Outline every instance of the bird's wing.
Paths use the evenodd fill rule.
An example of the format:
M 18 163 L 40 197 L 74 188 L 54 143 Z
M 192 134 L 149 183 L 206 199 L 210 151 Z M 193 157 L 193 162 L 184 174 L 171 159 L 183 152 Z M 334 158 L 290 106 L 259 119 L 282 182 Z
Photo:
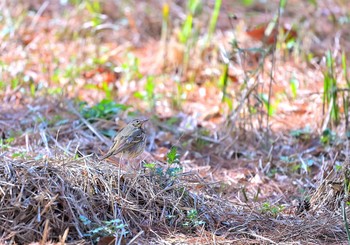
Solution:
M 139 130 L 135 130 L 131 135 L 120 135 L 117 141 L 117 142 L 113 143 L 116 144 L 118 146 L 117 148 L 113 147 L 113 154 L 117 154 L 126 150 L 142 140 L 143 140 L 144 135 L 142 130 L 141 129 L 137 129 Z
M 115 138 L 114 138 L 112 147 L 109 150 L 100 160 L 102 160 L 111 156 L 111 155 L 115 155 L 128 149 L 144 139 L 145 135 L 143 130 L 141 129 L 136 129 L 131 135 L 127 135 L 127 133 L 120 132 Z
M 126 144 L 130 144 L 133 145 L 143 140 L 144 136 L 144 133 L 142 129 L 138 129 L 136 130 L 130 135 L 126 138 Z
M 106 154 L 99 159 L 101 161 L 111 156 L 112 155 L 117 154 L 122 151 L 119 150 L 121 144 L 118 143 L 126 136 L 124 136 L 122 135 L 122 132 L 120 132 L 114 137 L 112 145 Z

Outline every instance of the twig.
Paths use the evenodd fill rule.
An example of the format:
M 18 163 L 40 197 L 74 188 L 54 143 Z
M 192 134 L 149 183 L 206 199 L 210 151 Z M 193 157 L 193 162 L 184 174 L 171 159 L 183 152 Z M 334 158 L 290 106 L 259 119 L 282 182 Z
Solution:
M 49 236 L 49 220 L 48 218 L 45 222 L 45 224 L 42 238 L 40 244 L 41 245 L 47 244 L 46 243 L 47 239 Z
M 70 102 L 69 104 L 69 108 L 74 114 L 78 116 L 81 121 L 95 134 L 101 141 L 107 145 L 110 145 L 110 140 L 107 139 L 103 136 L 87 121 L 71 104 Z
M 348 244 L 350 244 L 350 236 L 349 225 L 347 219 L 345 204 L 345 203 L 344 199 L 341 204 L 341 207 L 343 219 L 345 225 L 346 235 L 347 233 Z
M 133 237 L 127 244 L 127 245 L 131 245 L 136 239 L 144 233 L 144 232 L 142 229 L 138 234 Z
M 69 226 L 64 232 L 62 236 L 61 238 L 60 236 L 60 241 L 61 245 L 65 245 L 66 243 L 65 242 L 67 238 L 69 231 Z
M 184 135 L 188 136 L 195 137 L 212 143 L 219 144 L 222 142 L 223 138 L 217 140 L 206 136 L 200 135 L 196 133 L 196 134 L 187 133 Z M 178 130 L 176 130 L 168 126 L 158 122 L 155 122 L 156 125 L 176 135 L 177 134 L 179 134 Z
M 75 154 L 66 149 L 60 145 L 56 139 L 50 135 L 49 134 L 49 138 L 54 142 L 56 146 L 67 154 L 71 156 L 75 156 Z
M 50 2 L 51 1 L 47 1 L 43 2 L 39 9 L 33 18 L 33 20 L 30 26 L 30 30 L 31 29 L 35 28 L 38 22 L 40 17 L 48 6 Z
M 252 233 L 246 232 L 240 232 L 241 234 L 245 234 L 250 235 L 265 241 L 269 242 L 271 244 L 277 244 L 277 243 L 268 238 L 264 237 L 263 236 Z

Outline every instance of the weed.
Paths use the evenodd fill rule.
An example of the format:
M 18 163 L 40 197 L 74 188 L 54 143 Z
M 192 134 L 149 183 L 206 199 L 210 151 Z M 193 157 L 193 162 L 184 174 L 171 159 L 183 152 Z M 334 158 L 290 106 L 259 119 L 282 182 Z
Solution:
M 255 0 L 240 0 L 241 3 L 245 6 L 250 6 L 254 4 Z
M 138 91 L 134 93 L 135 98 L 139 98 L 147 102 L 150 110 L 154 110 L 155 108 L 157 96 L 155 94 L 155 89 L 156 85 L 154 80 L 154 76 L 148 76 L 146 82 L 144 91 Z
M 187 210 L 187 214 L 186 219 L 188 220 L 184 222 L 183 225 L 185 227 L 196 228 L 194 227 L 205 225 L 205 221 L 199 219 L 198 211 L 196 209 L 192 209 L 188 211 Z
M 139 59 L 135 56 L 132 54 L 128 54 L 127 57 L 127 61 L 121 65 L 121 68 L 125 75 L 123 78 L 123 81 L 128 82 L 134 79 L 141 79 L 143 76 L 140 71 L 139 68 Z
M 27 156 L 27 152 L 23 151 L 21 152 L 16 152 L 12 154 L 12 157 L 15 158 L 20 157 L 18 158 L 25 159 Z
M 164 42 L 167 38 L 169 25 L 170 17 L 169 12 L 170 14 L 170 8 L 168 4 L 166 3 L 164 3 L 162 9 L 162 25 L 161 36 L 163 41 L 164 39 Z
M 334 64 L 334 59 L 330 51 L 329 50 L 326 54 L 326 62 L 327 68 L 326 72 L 323 73 L 324 77 L 324 84 L 323 105 L 323 112 L 325 115 L 326 108 L 329 108 L 329 112 L 333 123 L 338 126 L 339 120 L 339 107 L 337 99 L 338 97 L 337 81 L 335 77 Z
M 266 109 L 269 116 L 273 116 L 275 113 L 277 109 L 279 102 L 277 99 L 273 104 L 269 99 L 269 96 L 267 94 L 263 93 L 259 96 L 260 99 L 263 103 Z
M 349 90 L 346 94 L 345 91 L 344 91 L 342 95 L 344 111 L 345 119 L 345 126 L 346 134 L 347 138 L 350 138 L 349 121 L 349 107 L 350 95 Z M 342 67 L 343 75 L 345 79 L 348 91 L 349 89 L 350 91 L 350 79 L 347 72 L 348 68 L 347 65 L 345 52 L 343 50 L 342 57 Z
M 95 227 L 94 229 L 90 230 L 89 230 L 87 234 L 84 235 L 87 237 L 91 237 L 94 241 L 98 241 L 100 237 L 113 236 L 114 236 L 116 240 L 116 244 L 120 244 L 121 243 L 121 239 L 126 236 L 129 232 L 126 230 L 127 224 L 124 224 L 122 220 L 118 219 L 115 219 L 107 221 L 102 221 L 101 225 L 96 224 L 92 224 L 91 220 L 90 220 L 86 217 L 82 215 L 80 215 L 80 219 L 86 227 L 87 226 L 91 226 Z
M 176 124 L 179 120 L 177 117 L 171 117 L 165 122 L 168 126 L 172 126 Z
M 179 160 L 176 147 L 172 147 L 168 153 L 167 154 L 167 162 L 170 166 L 171 165 L 175 163 L 179 163 Z
M 336 138 L 336 133 L 331 130 L 327 128 L 328 129 L 325 129 L 322 133 L 320 140 L 322 144 L 327 145 L 328 145 L 334 142 Z
M 195 146 L 198 150 L 202 150 L 205 146 L 209 145 L 209 142 L 204 139 L 200 137 L 198 137 L 195 142 Z M 198 135 L 205 136 L 203 137 L 208 136 L 210 135 L 210 131 L 204 128 L 200 129 L 198 133 L 200 134 Z
M 0 138 L 0 149 L 6 151 L 11 147 L 11 143 L 16 139 L 13 137 L 9 137 L 11 138 L 3 139 Z
M 284 207 L 281 205 L 273 205 L 268 202 L 264 202 L 261 207 L 260 210 L 260 211 L 262 214 L 266 214 L 271 216 L 276 217 L 284 210 Z
M 311 138 L 311 134 L 312 132 L 310 127 L 308 126 L 305 127 L 301 129 L 293 130 L 291 130 L 290 134 L 291 136 L 301 140 L 303 141 L 307 141 L 308 140 Z
M 293 76 L 290 80 L 289 82 L 290 86 L 291 94 L 292 94 L 292 98 L 295 99 L 297 97 L 297 93 L 299 85 L 299 81 Z
M 145 163 L 143 166 L 146 168 L 152 170 L 150 171 L 154 171 L 156 168 L 156 163 Z
M 220 11 L 222 0 L 215 0 L 215 3 L 211 18 L 210 20 L 208 32 L 208 37 L 207 41 L 210 41 L 215 30 L 217 21 Z
M 167 155 L 167 159 L 168 167 L 165 173 L 166 175 L 167 176 L 171 178 L 177 178 L 179 173 L 181 173 L 183 170 L 182 166 L 179 166 L 180 162 L 179 155 L 177 152 L 177 151 L 176 147 L 172 147 L 170 151 L 169 151 Z
M 104 99 L 92 107 L 88 106 L 86 102 L 81 102 L 79 107 L 80 111 L 84 118 L 89 119 L 95 119 L 99 118 L 104 119 L 109 119 L 116 115 L 122 111 L 125 111 L 129 106 L 122 104 L 118 104 L 111 100 L 105 99 Z
M 198 0 L 189 0 L 187 6 L 187 14 L 185 20 L 182 25 L 181 29 L 178 35 L 178 39 L 185 47 L 185 51 L 183 59 L 183 71 L 186 72 L 189 62 L 190 52 L 195 44 L 198 37 L 198 30 L 194 28 L 194 17 L 201 13 L 202 11 L 202 1 Z
M 182 173 L 183 169 L 183 168 L 180 164 L 179 155 L 177 151 L 176 147 L 172 147 L 168 153 L 167 156 L 167 164 L 166 168 L 158 166 L 158 168 L 155 163 L 147 163 L 143 165 L 146 168 L 150 170 L 152 174 L 153 174 L 158 178 L 158 182 L 163 185 L 165 187 L 170 185 L 178 178 L 180 173 Z
M 279 172 L 278 168 L 272 168 L 265 174 L 270 178 L 274 178 L 275 175 Z
M 234 108 L 233 107 L 232 100 L 231 99 L 227 97 L 227 93 L 228 79 L 229 61 L 228 59 L 226 60 L 225 58 L 224 71 L 219 80 L 220 83 L 219 86 L 221 88 L 222 94 L 222 102 L 226 102 L 229 107 L 230 111 Z

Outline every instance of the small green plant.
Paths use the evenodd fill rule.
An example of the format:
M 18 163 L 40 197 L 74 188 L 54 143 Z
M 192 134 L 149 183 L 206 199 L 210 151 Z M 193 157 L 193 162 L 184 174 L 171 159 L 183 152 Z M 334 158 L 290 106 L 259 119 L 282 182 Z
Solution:
M 339 114 L 338 95 L 337 81 L 335 76 L 334 65 L 335 62 L 330 50 L 326 54 L 326 62 L 327 68 L 326 72 L 323 73 L 324 77 L 324 83 L 323 104 L 323 113 L 325 114 L 326 110 L 330 109 L 330 111 L 329 111 L 332 121 L 337 126 L 340 120 Z
M 87 237 L 91 237 L 94 241 L 98 241 L 100 237 L 113 236 L 114 236 L 116 240 L 116 244 L 120 244 L 121 243 L 121 239 L 127 235 L 129 233 L 126 228 L 128 224 L 124 224 L 122 220 L 118 219 L 115 219 L 107 221 L 102 221 L 102 225 L 94 224 L 93 224 L 91 220 L 90 220 L 86 217 L 82 215 L 80 215 L 80 219 L 86 227 L 87 226 L 91 227 L 89 226 L 96 227 L 91 230 L 89 230 L 87 234 L 84 235 Z
M 181 29 L 178 35 L 178 40 L 184 45 L 185 49 L 184 55 L 183 58 L 183 71 L 186 72 L 189 63 L 190 53 L 196 42 L 198 38 L 198 35 L 199 31 L 194 25 L 194 18 L 202 12 L 202 1 L 198 0 L 190 0 L 188 1 L 187 2 L 187 14 L 185 20 L 182 25 Z
M 27 152 L 23 151 L 19 152 L 16 152 L 12 154 L 13 159 L 14 158 L 18 158 L 25 159 L 27 156 L 28 155 Z
M 5 151 L 9 149 L 11 147 L 11 143 L 16 139 L 14 137 L 10 137 L 5 139 L 0 139 L 0 149 L 5 150 Z
M 195 142 L 195 146 L 198 150 L 202 150 L 205 146 L 209 145 L 209 142 L 202 137 L 198 137 Z M 198 134 L 205 137 L 210 135 L 210 131 L 204 128 L 203 128 L 199 130 Z
M 266 174 L 269 178 L 274 178 L 275 175 L 279 172 L 278 169 L 279 168 L 273 167 L 275 168 L 271 168 Z
M 176 117 L 170 117 L 165 123 L 169 126 L 173 126 L 180 120 Z
M 265 214 L 270 215 L 274 217 L 277 217 L 284 209 L 285 208 L 281 205 L 273 205 L 268 202 L 264 202 L 261 207 L 260 210 L 262 214 Z
M 167 154 L 167 162 L 170 166 L 171 165 L 175 163 L 178 163 L 179 161 L 176 147 L 173 146 Z
M 161 36 L 163 41 L 165 41 L 167 39 L 169 26 L 170 18 L 170 14 L 169 16 L 170 10 L 170 8 L 168 3 L 164 3 L 162 7 L 162 23 Z
M 92 27 L 96 27 L 102 24 L 103 20 L 105 19 L 103 15 L 101 14 L 102 12 L 102 7 L 100 2 L 102 1 L 98 0 L 91 0 L 85 2 L 86 6 L 86 9 L 92 14 L 92 18 L 90 22 L 90 24 Z
M 232 111 L 233 107 L 233 103 L 231 98 L 227 95 L 227 89 L 229 77 L 228 75 L 229 67 L 229 59 L 227 59 L 225 58 L 224 70 L 222 75 L 221 76 L 219 80 L 219 87 L 221 88 L 222 94 L 222 102 L 225 102 L 228 106 L 230 111 Z
M 311 139 L 312 134 L 311 136 L 311 134 L 312 132 L 310 127 L 308 126 L 305 127 L 301 129 L 291 130 L 290 134 L 291 136 L 301 140 L 306 141 L 310 139 Z
M 175 83 L 173 87 L 173 94 L 171 97 L 171 102 L 173 107 L 177 109 L 181 109 L 183 101 L 186 99 L 186 95 L 183 83 L 182 83 L 180 78 L 179 77 L 175 77 L 174 82 Z
M 194 228 L 195 227 L 205 225 L 205 221 L 199 219 L 198 211 L 196 209 L 192 209 L 188 211 L 187 210 L 187 215 L 186 217 L 187 221 L 183 223 L 183 226 L 186 227 Z
M 328 129 L 325 129 L 322 133 L 320 140 L 322 144 L 327 145 L 328 145 L 334 142 L 336 138 L 336 133 L 331 130 L 327 128 Z
M 216 25 L 220 11 L 222 0 L 215 0 L 215 3 L 211 18 L 210 20 L 208 32 L 208 37 L 207 41 L 210 41 L 214 33 L 216 26 Z
M 98 118 L 105 119 L 109 119 L 117 114 L 122 111 L 125 111 L 129 106 L 122 104 L 118 104 L 111 100 L 105 99 L 103 99 L 97 104 L 93 106 L 92 107 L 88 106 L 86 102 L 81 102 L 80 105 L 80 111 L 84 118 L 89 119 L 94 119 Z
M 174 180 L 178 178 L 179 174 L 183 171 L 183 167 L 180 164 L 179 155 L 177 151 L 176 147 L 172 147 L 170 151 L 168 152 L 167 157 L 167 167 L 165 168 L 159 166 L 157 168 L 155 163 L 147 163 L 143 165 L 145 168 L 151 170 L 151 173 L 155 174 L 159 179 L 159 182 L 163 185 L 167 186 L 168 184 L 173 183 Z
M 188 41 L 190 37 L 192 30 L 192 23 L 193 19 L 192 15 L 188 15 L 184 23 L 183 24 L 181 31 L 179 34 L 179 39 L 181 43 L 186 44 Z
M 349 91 L 346 94 L 345 90 L 342 95 L 344 111 L 345 119 L 345 126 L 346 134 L 347 138 L 350 138 L 349 119 L 348 115 L 349 115 L 350 92 Z M 345 52 L 343 50 L 342 57 L 342 65 L 343 75 L 345 79 L 348 91 L 349 90 L 350 90 L 350 79 L 348 75 L 348 70 Z
M 167 159 L 168 167 L 165 174 L 171 177 L 177 177 L 179 173 L 181 173 L 183 170 L 182 166 L 173 166 L 175 165 L 179 165 L 180 163 L 179 155 L 177 152 L 177 148 L 173 146 L 170 150 L 167 155 Z
M 139 68 L 139 59 L 135 56 L 133 54 L 129 53 L 127 56 L 127 61 L 121 65 L 122 70 L 125 75 L 123 77 L 122 81 L 128 82 L 134 79 L 140 80 L 143 76 L 140 71 Z
M 147 102 L 150 110 L 154 110 L 155 108 L 156 101 L 157 97 L 155 94 L 155 88 L 156 86 L 154 76 L 148 76 L 147 79 L 145 86 L 144 91 L 138 91 L 134 93 L 135 98 L 139 98 Z
M 255 0 L 240 0 L 241 3 L 245 6 L 250 6 L 254 4 Z
M 279 102 L 277 99 L 274 103 L 271 103 L 270 99 L 269 101 L 268 95 L 263 93 L 262 95 L 261 93 L 259 97 L 260 99 L 263 103 L 266 109 L 269 116 L 273 116 L 275 113 L 277 109 Z
M 297 97 L 297 93 L 299 85 L 299 81 L 293 76 L 290 80 L 289 82 L 290 84 L 290 88 L 293 100 L 294 99 Z
M 148 169 L 152 170 L 153 172 L 156 168 L 156 163 L 145 163 L 143 166 Z

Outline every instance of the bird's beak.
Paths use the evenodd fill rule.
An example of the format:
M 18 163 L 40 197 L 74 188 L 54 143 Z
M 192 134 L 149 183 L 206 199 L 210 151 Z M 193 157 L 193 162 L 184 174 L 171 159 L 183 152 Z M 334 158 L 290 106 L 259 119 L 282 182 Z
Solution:
M 141 125 L 142 125 L 150 119 L 143 119 L 145 120 L 141 120 Z

